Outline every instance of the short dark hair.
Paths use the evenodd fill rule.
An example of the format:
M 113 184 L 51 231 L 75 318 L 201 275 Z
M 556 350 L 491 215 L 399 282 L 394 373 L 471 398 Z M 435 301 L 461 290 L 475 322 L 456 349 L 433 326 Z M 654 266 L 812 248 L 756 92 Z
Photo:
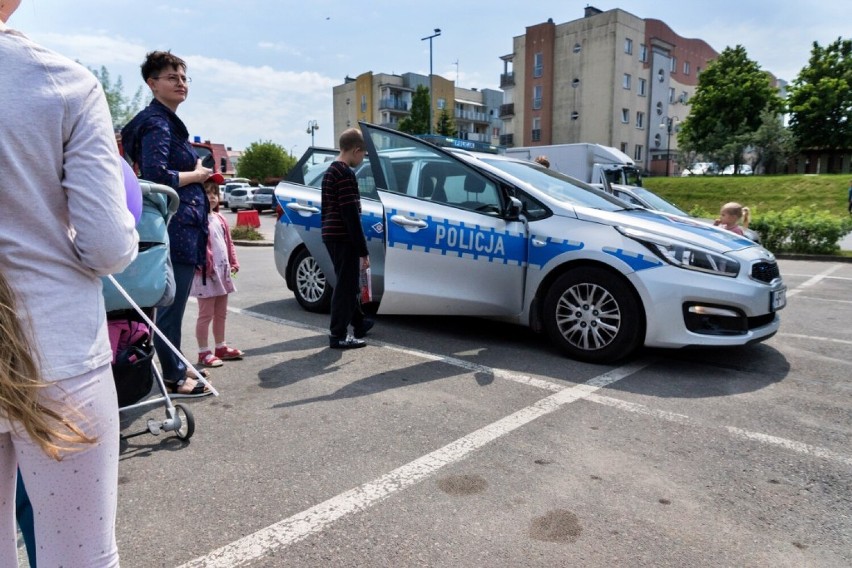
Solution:
M 170 68 L 186 70 L 186 64 L 184 60 L 174 55 L 169 51 L 153 51 L 146 54 L 146 58 L 141 67 L 141 73 L 144 81 L 147 81 L 149 78 L 158 76 L 164 69 Z
M 356 149 L 363 149 L 365 146 L 364 138 L 361 132 L 358 128 L 351 128 L 342 132 L 339 138 L 339 147 L 341 151 L 348 151 Z

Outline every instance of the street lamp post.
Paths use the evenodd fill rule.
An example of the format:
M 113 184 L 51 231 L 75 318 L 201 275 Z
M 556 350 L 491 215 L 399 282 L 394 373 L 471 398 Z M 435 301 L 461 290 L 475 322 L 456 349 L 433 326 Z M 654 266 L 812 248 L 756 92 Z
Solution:
M 291 157 L 295 157 L 293 152 L 294 148 L 298 146 L 299 145 L 295 144 L 290 148 L 290 152 L 289 152 Z
M 667 133 L 666 158 L 666 176 L 670 177 L 671 155 L 671 141 L 672 133 L 677 130 L 675 123 L 680 121 L 676 115 L 675 117 L 667 117 L 666 122 L 660 125 L 660 128 L 665 128 Z
M 310 134 L 311 134 L 312 139 L 311 144 L 311 146 L 314 146 L 314 135 L 315 131 L 319 128 L 316 120 L 309 120 L 306 132 Z
M 441 31 L 439 28 L 435 28 L 433 34 L 423 38 L 421 38 L 421 41 L 429 40 L 429 51 L 430 55 L 429 72 L 429 134 L 433 134 L 433 83 L 432 79 L 433 71 L 433 62 L 432 39 L 441 35 Z

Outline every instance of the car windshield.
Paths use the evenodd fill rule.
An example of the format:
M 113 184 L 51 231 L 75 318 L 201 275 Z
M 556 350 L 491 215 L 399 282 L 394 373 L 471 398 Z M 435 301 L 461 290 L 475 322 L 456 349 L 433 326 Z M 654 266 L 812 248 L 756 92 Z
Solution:
M 609 211 L 625 210 L 625 203 L 601 191 L 591 187 L 578 185 L 577 181 L 554 170 L 543 167 L 533 162 L 518 160 L 497 159 L 486 157 L 480 157 L 481 161 L 514 177 L 529 184 L 539 191 L 556 200 L 582 206 Z
M 637 195 L 642 200 L 649 204 L 650 208 L 675 215 L 684 216 L 689 216 L 688 214 L 663 198 L 643 188 L 635 188 L 631 188 Z

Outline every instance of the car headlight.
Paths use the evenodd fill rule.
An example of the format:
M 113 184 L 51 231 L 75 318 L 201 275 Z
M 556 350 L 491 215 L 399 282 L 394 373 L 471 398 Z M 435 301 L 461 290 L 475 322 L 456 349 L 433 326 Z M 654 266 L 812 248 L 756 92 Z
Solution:
M 618 231 L 627 237 L 642 243 L 658 257 L 669 264 L 685 269 L 715 274 L 728 277 L 736 277 L 740 270 L 740 262 L 726 255 L 713 252 L 698 246 L 668 239 L 664 236 L 656 234 L 625 227 L 615 227 Z

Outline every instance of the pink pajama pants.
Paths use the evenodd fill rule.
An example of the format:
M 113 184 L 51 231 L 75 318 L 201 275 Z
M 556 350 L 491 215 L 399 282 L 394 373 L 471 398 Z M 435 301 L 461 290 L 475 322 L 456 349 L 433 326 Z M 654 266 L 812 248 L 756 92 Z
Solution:
M 208 331 L 212 320 L 212 329 L 215 345 L 225 343 L 225 327 L 227 314 L 228 298 L 228 294 L 223 294 L 218 296 L 198 298 L 198 316 L 196 326 L 196 338 L 200 349 L 208 347 Z
M 90 568 L 117 567 L 119 562 L 115 536 L 119 443 L 119 415 L 114 380 L 110 366 L 106 365 L 88 373 L 60 381 L 44 389 L 43 396 L 50 400 L 61 400 L 69 407 L 80 410 L 75 422 L 88 436 L 97 437 L 97 443 L 83 445 L 81 451 L 65 454 L 61 462 L 52 459 L 33 443 L 24 429 L 16 423 L 14 428 L 6 418 L 0 418 L 0 549 L 0 566 L 7 567 L 17 566 L 15 513 L 16 469 L 20 468 L 34 512 L 38 567 Z

